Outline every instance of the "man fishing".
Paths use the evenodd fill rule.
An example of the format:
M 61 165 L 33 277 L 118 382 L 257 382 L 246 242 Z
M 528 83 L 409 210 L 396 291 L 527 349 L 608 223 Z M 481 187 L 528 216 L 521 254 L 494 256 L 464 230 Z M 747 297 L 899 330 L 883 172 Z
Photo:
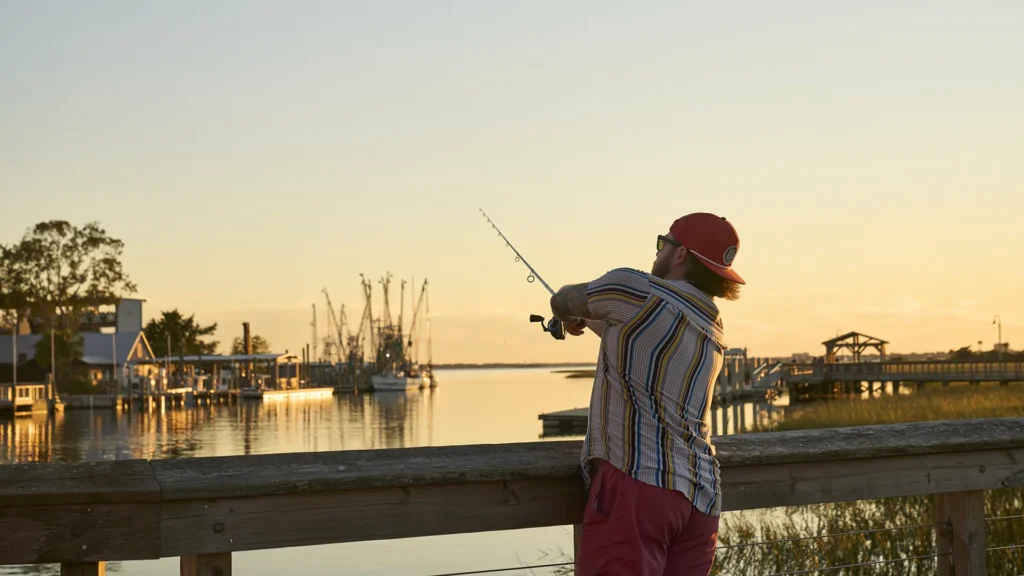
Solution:
M 563 322 L 569 334 L 580 335 L 589 324 L 602 338 L 589 412 L 589 425 L 581 459 L 589 495 L 576 564 L 577 575 L 656 575 L 707 576 L 714 558 L 721 509 L 720 470 L 710 438 L 709 416 L 714 384 L 724 361 L 723 325 L 714 298 L 737 299 L 743 279 L 731 268 L 740 243 L 734 227 L 723 218 L 707 213 L 693 213 L 674 221 L 667 235 L 657 236 L 657 253 L 651 274 L 625 268 L 613 270 L 590 283 L 566 286 L 551 297 L 552 314 Z

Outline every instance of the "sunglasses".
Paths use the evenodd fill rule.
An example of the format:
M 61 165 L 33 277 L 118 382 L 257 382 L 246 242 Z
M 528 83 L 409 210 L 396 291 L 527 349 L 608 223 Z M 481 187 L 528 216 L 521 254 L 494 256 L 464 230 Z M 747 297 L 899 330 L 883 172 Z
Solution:
M 657 251 L 660 252 L 664 248 L 666 244 L 671 245 L 675 247 L 680 247 L 683 245 L 677 241 L 673 238 L 659 234 L 657 244 Z

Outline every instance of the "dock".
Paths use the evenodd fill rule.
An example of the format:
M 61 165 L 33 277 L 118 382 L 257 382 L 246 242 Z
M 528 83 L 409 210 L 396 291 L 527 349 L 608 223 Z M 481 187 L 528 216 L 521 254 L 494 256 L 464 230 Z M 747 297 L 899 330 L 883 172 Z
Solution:
M 79 409 L 86 410 L 109 409 L 130 410 L 139 409 L 146 410 L 156 408 L 182 407 L 237 403 L 240 395 L 238 389 L 218 390 L 212 391 L 187 388 L 180 388 L 142 394 L 97 394 L 63 395 L 60 399 L 66 409 Z
M 52 385 L 44 383 L 23 383 L 15 385 L 0 385 L 0 413 L 7 413 L 19 416 L 37 414 L 47 414 L 53 409 L 59 409 L 58 404 L 54 399 Z
M 268 389 L 243 389 L 240 393 L 241 398 L 247 400 L 254 400 L 258 401 L 266 399 L 294 398 L 320 396 L 333 396 L 335 390 L 334 387 L 319 387 L 315 388 L 301 388 L 280 390 Z
M 540 414 L 538 419 L 543 422 L 543 436 L 547 437 L 558 436 L 568 436 L 583 435 L 587 432 L 589 408 L 576 408 L 573 409 L 549 413 Z

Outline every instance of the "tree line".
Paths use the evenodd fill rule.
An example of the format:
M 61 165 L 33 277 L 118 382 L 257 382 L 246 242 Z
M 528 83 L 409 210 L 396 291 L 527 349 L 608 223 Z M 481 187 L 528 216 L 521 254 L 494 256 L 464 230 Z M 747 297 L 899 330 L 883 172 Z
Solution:
M 75 361 L 82 357 L 81 331 L 89 329 L 88 318 L 97 318 L 101 307 L 116 304 L 123 298 L 135 294 L 138 289 L 122 265 L 124 242 L 111 236 L 96 221 L 77 226 L 65 220 L 49 220 L 37 224 L 27 230 L 19 242 L 9 245 L 0 244 L 0 323 L 14 333 L 27 322 L 32 333 L 53 334 L 56 378 L 61 382 L 73 378 Z M 155 356 L 215 354 L 220 343 L 212 338 L 218 324 L 205 325 L 192 316 L 173 308 L 146 322 L 144 333 Z M 41 366 L 50 366 L 50 338 L 44 338 L 36 348 L 35 362 Z M 269 343 L 261 336 L 253 336 L 254 353 L 269 353 Z M 242 339 L 237 337 L 231 345 L 231 354 L 243 353 Z

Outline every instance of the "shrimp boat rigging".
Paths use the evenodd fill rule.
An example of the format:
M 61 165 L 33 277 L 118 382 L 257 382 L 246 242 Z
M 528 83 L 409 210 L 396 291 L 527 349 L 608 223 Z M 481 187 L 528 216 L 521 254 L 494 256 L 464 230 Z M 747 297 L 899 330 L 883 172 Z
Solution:
M 432 362 L 432 349 L 430 327 L 428 281 L 424 281 L 417 300 L 413 307 L 413 313 L 408 332 L 404 331 L 404 296 L 406 281 L 401 282 L 401 306 L 397 323 L 392 322 L 389 299 L 391 284 L 391 274 L 380 281 L 383 293 L 383 307 L 381 317 L 377 320 L 375 344 L 375 373 L 371 376 L 370 383 L 373 391 L 405 391 L 437 387 L 440 383 L 434 372 Z M 420 341 L 424 329 L 426 333 L 426 364 L 421 364 L 419 360 Z

